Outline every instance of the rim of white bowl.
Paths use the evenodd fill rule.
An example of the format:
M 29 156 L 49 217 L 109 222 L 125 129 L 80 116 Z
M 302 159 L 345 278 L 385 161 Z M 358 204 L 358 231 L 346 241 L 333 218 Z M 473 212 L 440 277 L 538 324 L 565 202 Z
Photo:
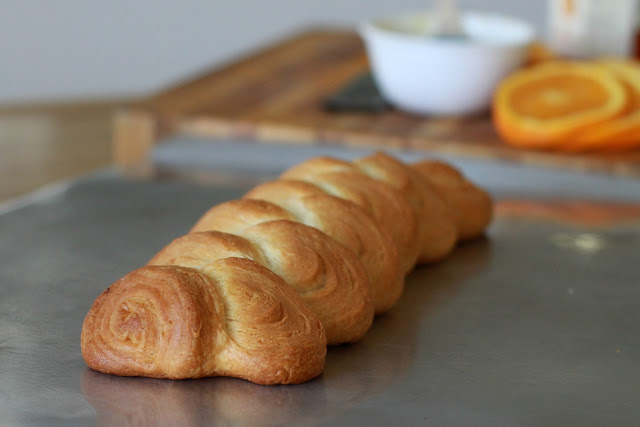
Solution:
M 428 44 L 444 44 L 457 45 L 458 47 L 471 46 L 500 47 L 516 47 L 528 45 L 536 39 L 536 32 L 533 26 L 526 21 L 506 15 L 495 13 L 471 12 L 462 13 L 463 26 L 470 36 L 468 40 L 462 41 L 455 39 L 439 38 L 421 34 L 416 31 L 410 32 L 408 21 L 421 19 L 426 21 L 432 13 L 428 12 L 415 12 L 405 13 L 366 20 L 358 26 L 358 31 L 361 36 L 366 39 L 368 34 L 372 33 L 381 34 L 393 39 L 406 41 L 412 43 L 418 42 L 423 45 Z M 480 35 L 472 27 L 482 21 L 490 21 L 489 29 L 495 30 L 501 26 L 513 33 L 510 38 L 506 37 L 500 40 L 494 34 L 494 38 Z M 385 28 L 385 26 L 399 28 L 406 27 L 406 31 L 401 31 L 391 28 Z

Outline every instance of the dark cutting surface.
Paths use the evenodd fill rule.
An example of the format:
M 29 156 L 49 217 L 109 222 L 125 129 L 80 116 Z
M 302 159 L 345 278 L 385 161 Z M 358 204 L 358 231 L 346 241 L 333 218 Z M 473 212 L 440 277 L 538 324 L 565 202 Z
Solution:
M 571 222 L 571 214 L 552 220 L 503 209 L 485 238 L 461 246 L 445 262 L 416 270 L 409 276 L 403 298 L 390 313 L 376 319 L 372 328 L 361 343 L 329 349 L 325 374 L 304 385 L 265 387 L 230 378 L 177 381 L 114 377 L 91 372 L 81 358 L 79 340 L 82 321 L 94 298 L 111 283 L 142 264 L 171 239 L 184 233 L 210 205 L 240 196 L 250 185 L 201 186 L 182 182 L 131 181 L 110 173 L 72 183 L 68 188 L 9 209 L 0 216 L 0 424 L 19 425 L 129 424 L 206 425 L 320 424 L 335 425 L 635 425 L 640 418 L 640 224 L 637 220 L 589 225 L 583 221 Z M 619 211 L 622 205 L 598 201 L 599 209 L 605 213 L 610 205 Z

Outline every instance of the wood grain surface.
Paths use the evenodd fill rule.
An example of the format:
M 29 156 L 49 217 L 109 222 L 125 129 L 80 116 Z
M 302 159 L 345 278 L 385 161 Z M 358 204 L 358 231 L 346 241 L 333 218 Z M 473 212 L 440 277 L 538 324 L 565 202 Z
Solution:
M 125 102 L 97 100 L 93 102 L 38 105 L 0 106 L 0 203 L 7 200 L 26 194 L 54 181 L 64 180 L 83 175 L 110 165 L 112 161 L 112 133 L 111 118 L 112 110 L 119 107 Z
M 146 132 L 140 140 L 141 149 L 130 147 L 138 143 L 130 131 L 119 132 L 125 136 L 115 144 L 129 146 L 119 152 L 136 154 L 122 156 L 118 160 L 121 164 L 137 160 L 151 145 L 149 141 L 173 133 L 206 138 L 237 137 L 258 142 L 363 146 L 391 149 L 404 148 L 498 160 L 579 171 L 640 177 L 640 151 L 608 154 L 567 154 L 519 149 L 504 144 L 494 132 L 489 116 L 437 118 L 421 117 L 394 110 L 378 113 L 330 112 L 323 109 L 323 100 L 354 78 L 368 70 L 368 63 L 361 39 L 354 32 L 317 30 L 303 33 L 220 69 L 203 74 L 149 98 L 122 113 L 121 120 L 128 128 L 149 127 L 150 119 L 155 132 Z M 136 120 L 145 120 L 138 126 L 134 125 Z

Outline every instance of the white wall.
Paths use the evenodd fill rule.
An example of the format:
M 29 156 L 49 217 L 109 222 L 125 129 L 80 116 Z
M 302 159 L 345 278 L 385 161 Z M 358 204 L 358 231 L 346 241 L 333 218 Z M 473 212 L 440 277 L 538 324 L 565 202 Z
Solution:
M 424 10 L 432 5 L 430 0 L 265 0 L 237 0 L 233 1 L 211 0 L 0 0 L 0 103 L 105 97 L 112 98 L 151 92 L 213 65 L 220 64 L 282 36 L 310 25 L 332 24 L 350 26 L 367 17 L 382 15 L 396 11 Z M 539 0 L 462 0 L 462 6 L 470 9 L 496 11 L 528 19 L 541 29 L 546 1 Z

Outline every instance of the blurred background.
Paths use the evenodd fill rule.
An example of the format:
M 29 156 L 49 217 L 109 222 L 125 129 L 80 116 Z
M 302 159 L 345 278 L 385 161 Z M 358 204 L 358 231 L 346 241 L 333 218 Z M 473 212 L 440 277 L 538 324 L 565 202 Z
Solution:
M 129 1 L 64 0 L 53 2 L 31 2 L 19 0 L 0 0 L 0 194 L 0 201 L 22 195 L 53 181 L 78 176 L 113 163 L 113 112 L 129 103 L 154 94 L 244 57 L 278 41 L 312 28 L 353 28 L 370 18 L 409 12 L 431 10 L 439 3 L 434 0 L 414 0 L 375 2 L 364 0 L 344 0 L 339 2 L 279 0 L 193 1 L 157 0 L 153 2 Z M 522 20 L 531 25 L 542 40 L 548 33 L 550 10 L 568 11 L 582 20 L 565 21 L 589 25 L 588 30 L 616 27 L 621 18 L 610 14 L 616 7 L 594 0 L 460 0 L 460 10 L 498 13 Z M 581 10 L 590 11 L 592 17 L 580 18 Z M 619 3 L 632 4 L 635 0 L 614 0 Z M 484 126 L 490 128 L 488 117 Z M 636 21 L 632 15 L 627 21 Z M 634 71 L 640 77 L 640 68 Z
M 345 0 L 338 2 L 315 0 L 273 0 L 197 1 L 157 0 L 153 2 L 131 1 L 64 0 L 53 2 L 27 2 L 20 0 L 0 0 L 0 56 L 3 60 L 0 69 L 0 104 L 69 100 L 119 99 L 148 94 L 205 69 L 239 57 L 299 30 L 315 26 L 352 27 L 365 19 L 405 11 L 418 11 L 432 8 L 434 2 L 429 0 L 414 0 L 373 2 L 366 0 Z M 545 1 L 517 0 L 464 0 L 459 3 L 461 8 L 502 13 L 528 20 L 542 31 L 546 8 Z
M 0 0 L 0 170 L 0 201 L 12 198 L 59 179 L 76 176 L 111 163 L 111 111 L 128 100 L 152 93 L 207 69 L 235 59 L 304 28 L 319 26 L 351 27 L 368 18 L 404 10 L 423 10 L 432 7 L 434 2 L 414 0 L 379 2 L 364 0 L 345 0 L 341 2 L 284 0 L 189 1 L 157 0 L 153 2 L 127 1 L 66 0 L 53 2 L 34 2 L 18 0 Z M 541 29 L 544 20 L 545 2 L 523 0 L 465 0 L 460 6 L 481 10 L 497 11 L 527 19 Z

